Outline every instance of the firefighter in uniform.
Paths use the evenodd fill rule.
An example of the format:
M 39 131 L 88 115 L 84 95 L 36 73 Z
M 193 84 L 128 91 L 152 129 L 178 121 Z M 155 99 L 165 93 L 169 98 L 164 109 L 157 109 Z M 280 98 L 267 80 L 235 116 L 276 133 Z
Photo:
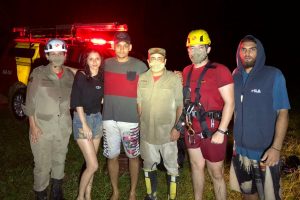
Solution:
M 176 130 L 175 125 L 181 114 L 183 104 L 182 87 L 182 83 L 179 76 L 165 68 L 166 61 L 165 57 L 166 53 L 165 49 L 159 48 L 152 48 L 148 50 L 148 61 L 150 69 L 140 76 L 138 84 L 138 98 L 137 96 L 138 109 L 140 117 L 140 139 L 141 156 L 143 160 L 143 168 L 144 170 L 147 193 L 145 200 L 156 200 L 157 182 L 156 170 L 162 156 L 164 165 L 167 170 L 168 196 L 168 199 L 175 199 L 176 195 L 178 174 L 177 153 L 177 141 L 180 135 L 180 131 Z
M 47 42 L 45 49 L 46 56 L 49 61 L 48 66 L 40 66 L 34 69 L 30 76 L 26 98 L 26 104 L 24 108 L 26 114 L 29 118 L 30 129 L 29 132 L 30 143 L 34 159 L 34 184 L 33 188 L 35 192 L 36 199 L 48 199 L 47 190 L 51 176 L 51 186 L 50 199 L 63 200 L 62 183 L 64 175 L 65 161 L 68 148 L 69 138 L 72 131 L 72 121 L 70 113 L 70 97 L 72 85 L 74 77 L 73 73 L 63 65 L 66 59 L 66 54 L 67 50 L 65 42 L 59 39 L 52 39 Z

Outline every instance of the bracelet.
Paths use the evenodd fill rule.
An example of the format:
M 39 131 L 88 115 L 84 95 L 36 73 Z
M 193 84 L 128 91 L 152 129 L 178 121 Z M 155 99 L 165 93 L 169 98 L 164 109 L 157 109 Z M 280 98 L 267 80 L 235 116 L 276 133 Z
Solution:
M 220 129 L 217 129 L 217 131 L 223 134 L 228 135 L 229 133 L 229 131 L 228 130 L 224 131 Z
M 275 150 L 280 152 L 281 150 L 282 149 L 278 149 L 272 146 L 270 147 Z

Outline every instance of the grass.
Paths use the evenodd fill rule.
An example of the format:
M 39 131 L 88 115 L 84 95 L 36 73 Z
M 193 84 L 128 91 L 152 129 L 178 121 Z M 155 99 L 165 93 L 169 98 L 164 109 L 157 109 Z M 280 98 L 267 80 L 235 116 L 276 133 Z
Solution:
M 0 110 L 0 171 L 0 200 L 9 200 L 20 199 L 25 200 L 34 199 L 34 192 L 32 191 L 33 179 L 33 158 L 30 147 L 28 137 L 28 124 L 16 124 L 8 117 L 8 111 L 2 107 Z M 69 147 L 69 151 L 67 155 L 64 183 L 64 187 L 65 199 L 72 200 L 76 198 L 78 187 L 78 180 L 83 161 L 82 155 L 77 145 L 71 136 Z M 290 118 L 290 123 L 288 132 L 282 153 L 284 157 L 292 155 L 300 156 L 300 145 L 299 130 L 300 126 L 299 119 L 299 113 L 292 112 Z M 102 154 L 102 148 L 98 156 L 100 164 L 99 170 L 95 175 L 93 189 L 93 199 L 105 200 L 109 198 L 111 193 L 110 181 L 107 173 L 105 169 L 105 159 Z M 296 172 L 282 176 L 283 180 L 283 184 L 282 191 L 284 200 L 291 200 L 300 199 L 300 168 Z M 178 193 L 178 200 L 193 200 L 193 194 L 189 164 L 187 160 L 180 174 L 180 179 Z M 119 182 L 121 195 L 121 200 L 126 199 L 129 193 L 130 181 L 129 174 L 126 172 L 120 176 Z M 159 199 L 166 199 L 167 190 L 166 183 L 165 172 L 158 171 L 159 180 L 158 181 L 158 195 Z M 208 200 L 214 199 L 213 188 L 207 173 L 206 174 L 205 190 L 203 199 Z M 137 195 L 139 200 L 143 199 L 146 192 L 142 170 L 139 177 Z M 236 200 L 241 199 L 241 194 L 231 191 L 227 185 L 228 191 L 228 199 Z M 229 183 L 229 171 L 230 157 L 225 161 L 225 175 L 226 183 Z M 230 153 L 230 144 L 228 149 Z

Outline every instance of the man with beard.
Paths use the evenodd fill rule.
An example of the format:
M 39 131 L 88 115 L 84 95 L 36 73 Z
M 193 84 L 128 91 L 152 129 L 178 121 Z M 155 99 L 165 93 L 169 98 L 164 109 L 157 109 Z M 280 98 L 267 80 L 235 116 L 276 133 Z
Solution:
M 233 152 L 232 163 L 230 171 L 230 181 L 232 189 L 242 192 L 245 199 L 277 199 L 281 199 L 280 188 L 280 153 L 287 130 L 288 126 L 288 111 L 290 107 L 284 76 L 279 69 L 265 65 L 265 52 L 261 42 L 252 35 L 247 35 L 241 41 L 236 52 L 237 68 L 233 71 L 234 84 L 235 102 L 234 127 L 233 131 L 235 144 Z
M 150 68 L 151 69 L 141 75 L 138 84 L 138 95 L 137 99 L 138 107 L 138 112 L 140 116 L 140 150 L 143 163 L 147 193 L 145 200 L 156 200 L 157 198 L 156 191 L 157 193 L 157 164 L 159 164 L 162 157 L 167 173 L 168 195 L 168 199 L 175 199 L 176 197 L 178 171 L 177 158 L 177 141 L 180 135 L 180 132 L 174 128 L 182 111 L 182 85 L 180 77 L 171 71 L 166 70 L 166 51 L 162 48 L 150 48 L 148 51 L 148 63 Z
M 185 141 L 189 156 L 191 165 L 194 196 L 194 200 L 199 200 L 203 198 L 203 192 L 205 177 L 205 165 L 206 165 L 214 186 L 215 198 L 216 200 L 226 199 L 226 185 L 224 179 L 224 161 L 226 153 L 228 126 L 232 117 L 234 106 L 233 80 L 229 69 L 225 66 L 219 63 L 210 62 L 208 55 L 211 50 L 211 41 L 207 32 L 202 29 L 191 31 L 188 36 L 186 45 L 189 57 L 192 62 L 192 64 L 184 68 L 183 73 L 184 91 L 183 89 L 184 101 L 184 113 L 186 114 L 185 121 L 187 125 L 187 131 L 185 131 Z
M 50 199 L 59 200 L 63 200 L 62 183 L 64 175 L 65 161 L 68 148 L 69 138 L 72 131 L 72 122 L 70 112 L 70 97 L 72 85 L 74 77 L 73 73 L 63 65 L 65 61 L 67 49 L 65 42 L 59 39 L 52 39 L 47 42 L 45 49 L 46 56 L 49 61 L 48 66 L 40 66 L 34 69 L 30 76 L 27 90 L 25 112 L 29 117 L 30 131 L 30 143 L 34 159 L 34 184 L 33 188 L 36 195 L 36 199 L 40 200 L 44 200 L 48 199 L 47 194 L 47 188 L 51 179 L 51 186 Z

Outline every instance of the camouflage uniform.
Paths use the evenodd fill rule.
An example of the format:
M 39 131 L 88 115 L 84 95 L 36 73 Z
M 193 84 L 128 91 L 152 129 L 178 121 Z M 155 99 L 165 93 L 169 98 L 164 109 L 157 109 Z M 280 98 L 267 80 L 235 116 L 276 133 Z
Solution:
M 64 72 L 60 80 L 57 76 L 51 69 L 51 65 L 50 64 L 46 66 L 41 66 L 33 70 L 30 76 L 27 92 L 25 111 L 26 115 L 33 116 L 37 126 L 41 129 L 42 134 L 36 143 L 34 143 L 30 140 L 31 147 L 34 158 L 34 191 L 42 191 L 49 185 L 50 175 L 51 172 L 51 178 L 61 180 L 64 176 L 64 172 L 65 160 L 68 149 L 69 138 L 72 131 L 72 121 L 70 113 L 70 97 L 72 85 L 74 77 L 73 73 L 62 65 Z

